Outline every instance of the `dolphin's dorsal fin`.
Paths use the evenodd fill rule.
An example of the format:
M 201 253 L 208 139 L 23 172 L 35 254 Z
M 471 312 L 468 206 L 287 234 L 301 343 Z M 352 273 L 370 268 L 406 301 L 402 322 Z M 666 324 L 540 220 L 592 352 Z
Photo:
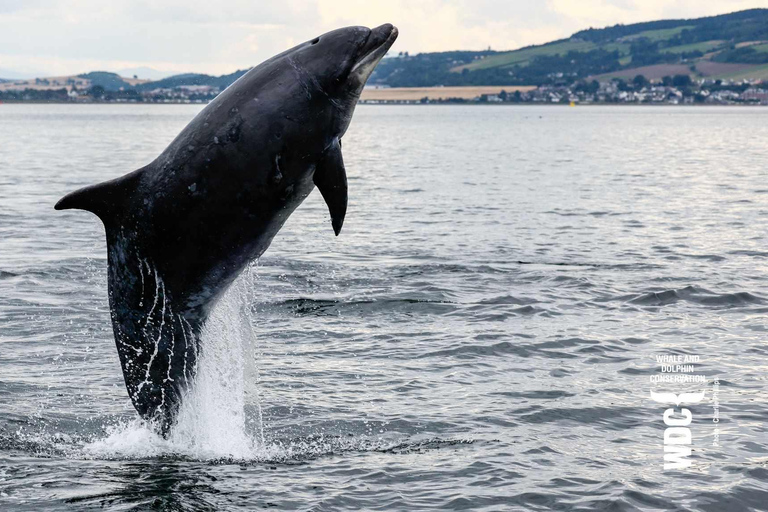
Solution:
M 124 210 L 125 203 L 137 186 L 142 168 L 122 177 L 90 186 L 85 187 L 68 194 L 55 204 L 55 210 L 74 209 L 80 209 L 92 212 L 100 218 L 105 225 L 110 224 L 112 220 Z
M 335 234 L 338 236 L 344 221 L 347 207 L 348 194 L 346 173 L 341 152 L 341 141 L 335 138 L 333 143 L 326 149 L 316 167 L 313 179 L 314 183 L 320 191 L 329 209 Z

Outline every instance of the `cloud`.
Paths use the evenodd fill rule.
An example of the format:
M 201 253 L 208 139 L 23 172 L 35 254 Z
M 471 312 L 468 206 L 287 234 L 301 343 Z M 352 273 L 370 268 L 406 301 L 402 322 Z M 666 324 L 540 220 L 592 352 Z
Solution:
M 579 23 L 581 29 L 591 25 L 596 28 L 621 23 L 626 24 L 663 19 L 677 19 L 694 18 L 719 14 L 759 7 L 768 7 L 768 1 L 730 0 L 719 0 L 703 2 L 696 0 L 581 0 L 577 2 L 570 0 L 546 0 L 547 8 L 560 14 L 566 19 Z
M 206 0 L 137 0 L 126 2 L 106 2 L 102 0 L 0 0 L 0 69 L 43 69 L 52 74 L 67 74 L 98 69 L 112 70 L 145 66 L 176 72 L 204 72 L 222 74 L 251 66 L 291 46 L 339 26 L 354 25 L 376 26 L 386 22 L 396 23 L 402 33 L 393 51 L 442 51 L 458 49 L 512 49 L 565 37 L 584 28 L 668 18 L 686 18 L 717 14 L 754 7 L 768 7 L 768 1 L 712 0 L 705 2 L 690 0 L 544 0 L 419 0 L 282 0 L 278 2 L 239 0 L 217 3 Z
M 483 49 L 490 46 L 496 49 L 512 49 L 537 42 L 543 42 L 562 35 L 557 29 L 558 15 L 532 2 L 508 2 L 492 0 L 466 1 L 423 0 L 418 2 L 395 0 L 379 3 L 368 3 L 351 0 L 318 0 L 319 10 L 324 26 L 328 27 L 349 24 L 366 24 L 371 26 L 390 21 L 399 27 L 401 35 L 397 43 L 398 48 L 412 52 L 425 51 L 442 51 L 460 49 Z

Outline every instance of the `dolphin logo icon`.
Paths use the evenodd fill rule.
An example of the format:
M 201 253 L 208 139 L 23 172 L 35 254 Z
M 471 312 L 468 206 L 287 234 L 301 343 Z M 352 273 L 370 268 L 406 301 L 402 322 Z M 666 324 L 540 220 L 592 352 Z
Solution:
M 678 406 L 682 403 L 687 403 L 692 404 L 700 402 L 705 397 L 705 392 L 703 391 L 695 393 L 682 393 L 678 395 L 671 393 L 658 393 L 651 390 L 650 394 L 652 400 L 661 403 L 674 403 Z

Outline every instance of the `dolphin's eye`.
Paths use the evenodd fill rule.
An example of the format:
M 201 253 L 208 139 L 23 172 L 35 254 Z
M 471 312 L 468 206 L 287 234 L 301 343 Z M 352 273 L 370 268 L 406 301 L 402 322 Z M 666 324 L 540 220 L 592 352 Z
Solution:
M 316 38 L 311 41 L 311 45 L 314 45 L 318 43 L 320 39 L 318 36 L 317 38 Z

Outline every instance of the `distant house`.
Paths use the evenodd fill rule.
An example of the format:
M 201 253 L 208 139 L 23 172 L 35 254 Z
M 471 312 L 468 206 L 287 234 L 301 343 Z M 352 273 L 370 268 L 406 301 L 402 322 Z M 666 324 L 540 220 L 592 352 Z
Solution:
M 768 104 L 768 91 L 761 89 L 756 89 L 750 88 L 743 92 L 739 98 L 743 101 L 753 103 Z
M 176 88 L 190 94 L 205 94 L 218 93 L 220 89 L 217 87 L 206 85 L 181 85 Z

